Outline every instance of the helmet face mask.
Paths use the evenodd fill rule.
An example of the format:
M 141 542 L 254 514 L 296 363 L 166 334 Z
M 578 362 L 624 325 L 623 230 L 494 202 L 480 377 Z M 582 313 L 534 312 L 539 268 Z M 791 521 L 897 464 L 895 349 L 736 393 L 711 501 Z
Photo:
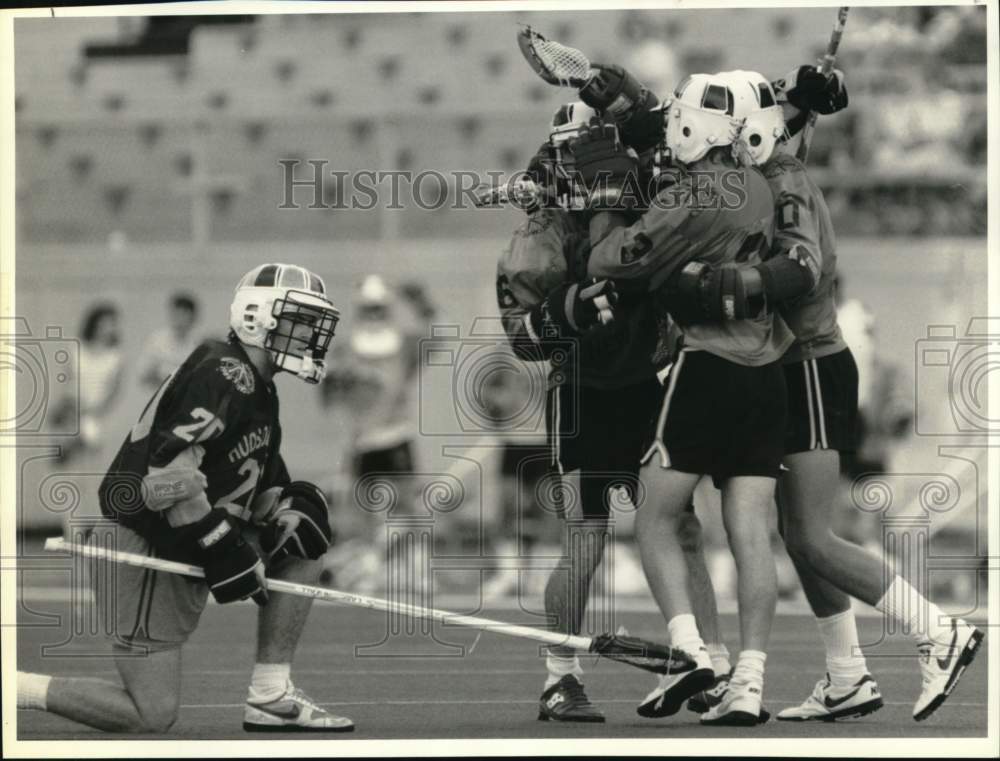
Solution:
M 230 327 L 242 343 L 264 349 L 277 369 L 292 373 L 309 383 L 319 383 L 326 374 L 325 357 L 341 314 L 326 297 L 324 281 L 315 274 L 295 265 L 267 264 L 254 269 L 239 282 L 230 311 Z

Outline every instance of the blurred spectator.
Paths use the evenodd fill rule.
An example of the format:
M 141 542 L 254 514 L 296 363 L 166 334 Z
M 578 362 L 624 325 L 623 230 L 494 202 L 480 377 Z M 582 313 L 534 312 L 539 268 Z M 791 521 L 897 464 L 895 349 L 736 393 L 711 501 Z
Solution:
M 142 385 L 151 389 L 158 387 L 183 361 L 197 346 L 199 338 L 194 329 L 197 321 L 198 309 L 197 303 L 192 296 L 182 293 L 172 295 L 168 305 L 168 324 L 157 330 L 149 336 L 139 360 L 139 380 Z
M 78 435 L 67 442 L 61 450 L 61 460 L 65 462 L 75 457 L 83 450 L 95 450 L 100 447 L 106 419 L 117 398 L 123 375 L 123 359 L 120 347 L 119 311 L 112 303 L 101 303 L 91 307 L 85 314 L 80 332 L 79 367 L 78 371 L 80 424 Z M 74 405 L 66 399 L 54 417 L 60 424 Z
M 348 415 L 352 450 L 349 455 L 351 473 L 337 480 L 342 486 L 333 494 L 338 525 L 345 527 L 348 534 L 362 535 L 370 546 L 385 547 L 386 533 L 383 526 L 385 520 L 412 512 L 417 485 L 411 477 L 415 470 L 414 449 L 417 416 L 414 403 L 419 362 L 418 342 L 435 310 L 420 285 L 410 283 L 401 293 L 391 289 L 379 275 L 368 275 L 356 292 L 351 334 L 333 352 L 322 388 L 323 403 L 328 406 L 338 406 Z M 386 493 L 387 485 L 392 505 L 384 512 L 373 509 Z M 337 569 L 330 567 L 331 575 L 337 575 Z
M 400 322 L 400 300 L 378 275 L 370 275 L 363 280 L 356 294 L 351 332 L 346 341 L 335 349 L 322 389 L 324 402 L 328 405 L 342 405 L 351 418 L 352 466 L 354 480 L 360 480 L 369 474 L 411 473 L 413 469 L 413 441 L 415 429 L 408 402 L 416 364 Z
M 864 473 L 886 473 L 892 447 L 908 434 L 913 418 L 913 409 L 912 384 L 907 384 L 901 367 L 885 360 L 878 350 L 875 317 L 859 299 L 845 299 L 843 276 L 838 276 L 836 290 L 838 309 L 838 321 L 843 335 L 855 358 L 859 373 L 858 402 L 859 411 L 855 453 L 842 456 L 842 473 L 852 481 Z

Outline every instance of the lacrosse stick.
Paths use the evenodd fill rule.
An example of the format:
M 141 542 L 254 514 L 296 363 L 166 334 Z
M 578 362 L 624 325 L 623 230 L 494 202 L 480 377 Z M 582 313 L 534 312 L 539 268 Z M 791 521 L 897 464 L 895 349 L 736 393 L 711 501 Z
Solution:
M 688 672 L 695 668 L 695 661 L 683 651 L 630 636 L 603 634 L 593 638 L 546 631 L 532 627 L 505 623 L 495 620 L 409 605 L 321 587 L 275 579 L 265 579 L 268 592 L 277 592 L 441 622 L 570 648 L 591 653 L 659 674 Z M 203 569 L 192 565 L 99 547 L 71 543 L 54 536 L 46 540 L 44 550 L 51 552 L 67 551 L 83 556 L 164 572 L 204 579 Z
M 597 72 L 591 65 L 586 55 L 579 50 L 548 39 L 528 26 L 524 26 L 518 33 L 517 38 L 519 47 L 523 55 L 536 74 L 549 84 L 579 88 L 583 87 Z
M 476 208 L 482 208 L 501 207 L 515 204 L 522 209 L 527 209 L 536 205 L 540 205 L 546 200 L 547 194 L 544 187 L 536 183 L 526 175 L 521 175 L 501 185 L 481 185 L 473 191 L 473 203 Z
M 826 51 L 820 63 L 820 73 L 829 76 L 833 69 L 849 11 L 849 7 L 839 7 L 837 18 Z M 805 162 L 809 152 L 810 144 L 818 116 L 816 112 L 810 112 L 805 125 L 796 156 L 800 161 Z

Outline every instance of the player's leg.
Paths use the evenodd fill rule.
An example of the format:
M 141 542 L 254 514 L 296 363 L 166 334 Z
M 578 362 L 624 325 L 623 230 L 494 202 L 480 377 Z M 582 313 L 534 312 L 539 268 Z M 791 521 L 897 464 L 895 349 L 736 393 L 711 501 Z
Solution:
M 349 731 L 354 728 L 352 720 L 331 714 L 319 706 L 293 685 L 290 676 L 291 663 L 312 606 L 312 598 L 277 593 L 269 596 L 269 600 L 258 612 L 256 660 L 246 702 L 243 727 L 248 731 Z M 268 577 L 313 585 L 317 584 L 322 570 L 322 560 L 307 560 L 295 557 L 289 557 L 268 569 Z
M 181 647 L 196 627 L 208 595 L 208 588 L 202 581 L 109 562 L 107 569 L 91 574 L 97 620 L 114 621 L 113 650 L 122 685 L 101 679 L 67 678 L 30 674 L 18 674 L 18 707 L 45 710 L 105 731 L 158 733 L 167 731 L 177 718 L 180 692 Z M 143 537 L 123 526 L 113 525 L 101 528 L 102 536 L 113 536 L 116 549 L 144 556 L 152 552 L 150 545 Z
M 754 724 L 767 716 L 762 705 L 766 653 L 777 600 L 777 578 L 770 536 L 770 518 L 774 509 L 775 482 L 780 472 L 787 418 L 787 392 L 784 371 L 778 362 L 756 368 L 729 363 L 725 369 L 731 389 L 740 389 L 741 395 L 729 394 L 714 412 L 728 420 L 726 446 L 717 458 L 712 480 L 721 488 L 723 521 L 737 570 L 737 587 L 741 640 L 741 650 L 734 667 L 729 689 L 720 704 L 702 715 L 702 722 L 708 724 Z
M 548 578 L 544 592 L 544 605 L 547 617 L 559 631 L 568 634 L 579 634 L 584 618 L 593 576 L 602 561 L 608 537 L 608 521 L 606 508 L 602 508 L 604 497 L 599 486 L 578 471 L 563 477 L 565 488 L 570 493 L 564 501 L 562 540 L 560 559 Z M 590 703 L 583 690 L 583 672 L 576 650 L 562 646 L 549 646 L 546 660 L 547 676 L 540 702 L 539 719 L 546 720 L 604 722 L 603 714 Z
M 690 600 L 699 631 L 711 651 L 712 645 L 722 645 L 722 639 L 718 617 L 718 610 L 714 589 L 705 558 L 702 526 L 695 513 L 693 503 L 689 505 L 678 521 L 678 538 L 688 572 Z M 727 654 L 719 653 L 720 658 L 725 658 Z M 728 665 L 723 671 L 728 672 Z
M 651 591 L 666 622 L 670 644 L 694 655 L 699 665 L 694 671 L 684 674 L 664 676 L 640 704 L 638 712 L 645 717 L 661 717 L 675 714 L 689 697 L 713 685 L 714 676 L 711 662 L 696 623 L 689 592 L 688 569 L 679 539 L 679 528 L 700 475 L 662 467 L 655 456 L 639 471 L 646 502 L 638 508 L 635 521 L 635 530 L 644 572 Z
M 693 695 L 712 686 L 715 673 L 692 611 L 687 562 L 680 542 L 681 528 L 695 488 L 702 474 L 711 472 L 720 437 L 716 429 L 718 420 L 709 413 L 724 390 L 719 388 L 718 364 L 724 362 L 704 352 L 681 352 L 676 361 L 661 374 L 660 398 L 645 437 L 640 479 L 643 502 L 638 506 L 635 522 L 636 537 L 647 582 L 667 625 L 670 644 L 690 653 L 697 661 L 697 668 L 687 674 L 663 676 L 653 691 L 644 698 L 637 710 L 641 716 L 654 717 L 672 715 Z
M 145 653 L 116 647 L 116 662 L 124 687 L 103 679 L 53 676 L 18 673 L 18 707 L 47 711 L 103 731 L 126 733 L 165 733 L 177 720 L 180 698 L 181 648 L 175 648 Z
M 702 715 L 703 724 L 756 724 L 766 715 L 762 707 L 764 672 L 767 647 L 777 601 L 777 580 L 768 527 L 768 514 L 773 503 L 774 479 L 760 476 L 739 476 L 727 479 L 722 485 L 722 510 L 724 524 L 737 571 L 737 591 L 741 638 L 741 648 L 725 695 L 719 704 Z
M 584 514 L 579 470 L 591 419 L 587 419 L 581 412 L 585 390 L 575 384 L 565 383 L 549 390 L 546 400 L 546 426 L 551 468 L 549 478 L 558 480 L 558 488 L 546 490 L 554 495 L 562 524 L 560 559 L 546 581 L 543 597 L 546 614 L 559 631 L 571 634 L 582 621 L 592 572 L 588 574 L 586 569 L 595 562 L 592 553 L 573 553 L 574 543 L 570 534 L 573 526 L 580 526 Z M 546 662 L 547 675 L 540 699 L 538 716 L 539 720 L 604 722 L 603 714 L 591 704 L 583 689 L 583 671 L 577 653 L 568 647 L 550 646 L 547 651 Z M 590 524 L 603 533 L 607 523 Z M 581 588 L 585 582 L 586 586 L 581 598 Z
M 831 526 L 839 468 L 839 451 L 850 451 L 855 440 L 857 370 L 849 349 L 834 355 L 802 363 L 789 369 L 786 376 L 791 384 L 800 372 L 803 382 L 818 390 L 810 413 L 816 430 L 827 439 L 814 445 L 826 447 L 808 452 L 800 451 L 785 458 L 789 467 L 802 475 L 788 483 L 787 494 L 790 502 L 803 505 L 803 509 L 788 511 L 784 524 L 791 553 L 796 554 L 815 572 L 846 593 L 871 605 L 900 623 L 916 642 L 920 654 L 923 688 L 914 709 L 914 717 L 919 721 L 933 713 L 953 690 L 966 667 L 973 659 L 983 639 L 983 633 L 960 619 L 948 616 L 894 571 L 890 562 L 836 535 Z
M 728 685 L 731 668 L 728 650 L 723 640 L 718 618 L 718 610 L 715 592 L 705 559 L 702 527 L 691 502 L 679 524 L 679 538 L 689 575 L 689 593 L 697 627 L 705 642 L 715 676 L 715 683 L 709 688 L 693 696 L 688 703 L 688 710 L 701 714 L 720 701 Z
M 826 650 L 826 677 L 817 682 L 812 694 L 800 705 L 788 708 L 778 714 L 778 719 L 795 721 L 814 720 L 826 721 L 867 715 L 881 708 L 883 703 L 877 684 L 870 674 L 860 647 L 857 627 L 849 597 L 814 569 L 804 541 L 812 531 L 829 532 L 833 503 L 839 480 L 839 463 L 833 450 L 812 450 L 786 456 L 787 471 L 778 482 L 778 503 L 783 537 L 817 623 Z M 815 523 L 814 529 L 804 528 L 804 523 Z

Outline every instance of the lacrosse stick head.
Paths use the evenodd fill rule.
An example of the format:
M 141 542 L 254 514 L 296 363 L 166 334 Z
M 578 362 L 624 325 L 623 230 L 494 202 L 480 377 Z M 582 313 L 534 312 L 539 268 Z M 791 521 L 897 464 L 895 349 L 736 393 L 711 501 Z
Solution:
M 588 58 L 579 50 L 548 39 L 528 26 L 524 26 L 518 33 L 517 38 L 519 49 L 536 74 L 549 84 L 579 88 L 584 86 L 594 74 Z
M 641 639 L 637 637 L 622 635 L 602 634 L 592 640 L 590 651 L 607 658 L 658 674 L 682 673 L 696 669 L 696 662 L 690 655 L 679 649 Z

